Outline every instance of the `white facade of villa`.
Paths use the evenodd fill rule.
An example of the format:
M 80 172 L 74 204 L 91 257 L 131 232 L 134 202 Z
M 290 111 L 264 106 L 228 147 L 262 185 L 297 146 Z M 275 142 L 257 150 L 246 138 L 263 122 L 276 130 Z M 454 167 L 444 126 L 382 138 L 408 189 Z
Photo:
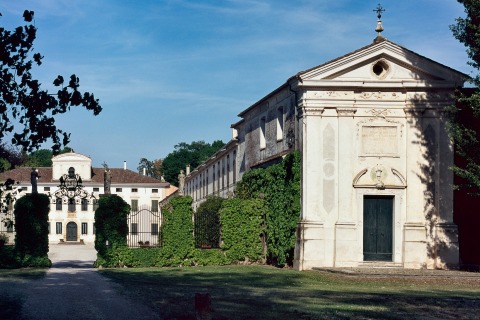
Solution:
M 105 169 L 92 167 L 92 160 L 88 157 L 81 154 L 72 152 L 58 155 L 52 159 L 52 167 L 37 168 L 39 177 L 37 181 L 37 192 L 50 196 L 49 229 L 49 243 L 70 242 L 76 242 L 93 243 L 95 239 L 94 215 L 98 200 L 106 193 L 104 177 Z M 123 168 L 109 168 L 111 176 L 110 192 L 123 198 L 132 207 L 131 219 L 129 220 L 130 242 L 149 242 L 152 246 L 157 244 L 160 225 L 160 213 L 159 204 L 164 198 L 177 189 L 166 182 L 142 175 L 138 173 L 127 169 L 125 163 Z M 69 201 L 67 197 L 56 197 L 55 193 L 59 191 L 60 179 L 69 172 L 70 168 L 74 168 L 75 174 L 79 175 L 82 181 L 83 189 L 89 196 L 85 198 L 75 197 L 73 202 Z M 0 180 L 12 179 L 18 183 L 17 187 L 22 189 L 19 196 L 32 192 L 31 175 L 32 168 L 21 167 L 0 174 Z M 14 227 L 8 230 L 2 223 L 0 231 L 6 233 L 11 238 L 9 243 L 13 243 L 14 233 Z

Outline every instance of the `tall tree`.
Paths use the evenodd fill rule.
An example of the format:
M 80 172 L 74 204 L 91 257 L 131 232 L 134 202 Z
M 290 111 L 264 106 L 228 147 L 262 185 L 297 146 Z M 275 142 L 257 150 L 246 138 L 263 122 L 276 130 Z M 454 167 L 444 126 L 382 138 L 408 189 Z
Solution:
M 458 40 L 466 46 L 469 59 L 468 64 L 475 69 L 477 74 L 470 79 L 472 87 L 458 93 L 457 102 L 458 108 L 454 109 L 453 115 L 450 127 L 450 131 L 455 144 L 457 154 L 461 156 L 463 161 L 457 164 L 453 169 L 456 175 L 462 178 L 466 183 L 462 186 L 468 188 L 474 193 L 480 194 L 480 154 L 477 149 L 480 147 L 480 136 L 479 132 L 480 118 L 480 72 L 480 33 L 480 0 L 458 0 L 465 8 L 466 18 L 456 18 L 456 24 L 450 26 L 454 36 Z
M 27 159 L 23 164 L 22 166 L 38 168 L 41 167 L 51 167 L 52 165 L 52 161 L 53 153 L 51 150 L 47 149 L 40 149 L 28 154 Z
M 60 74 L 53 82 L 54 86 L 59 87 L 58 91 L 53 94 L 41 88 L 41 83 L 32 77 L 31 71 L 34 65 L 41 66 L 43 56 L 37 52 L 33 53 L 33 43 L 37 34 L 37 29 L 33 23 L 34 12 L 25 10 L 23 17 L 26 24 L 10 31 L 0 26 L 0 142 L 7 136 L 12 136 L 11 141 L 13 145 L 20 146 L 28 152 L 38 149 L 40 145 L 49 140 L 53 142 L 52 148 L 55 153 L 70 141 L 70 134 L 58 128 L 55 122 L 55 115 L 65 113 L 73 106 L 81 106 L 97 115 L 101 112 L 102 108 L 93 94 L 86 92 L 82 94 L 79 90 L 79 78 L 73 74 L 66 82 Z
M 163 172 L 166 181 L 178 186 L 178 175 L 181 170 L 185 170 L 186 165 L 190 165 L 192 169 L 198 166 L 226 144 L 220 140 L 216 140 L 211 144 L 201 141 L 194 141 L 190 144 L 182 142 L 174 146 L 174 151 L 168 154 L 163 160 Z
M 153 165 L 153 162 L 145 158 L 141 158 L 138 166 L 137 169 L 140 174 L 143 174 L 148 175 Z
M 148 176 L 152 177 L 156 179 L 161 179 L 162 177 L 162 160 L 158 159 L 151 161 L 145 158 L 141 158 L 137 169 L 140 174 L 144 174 Z

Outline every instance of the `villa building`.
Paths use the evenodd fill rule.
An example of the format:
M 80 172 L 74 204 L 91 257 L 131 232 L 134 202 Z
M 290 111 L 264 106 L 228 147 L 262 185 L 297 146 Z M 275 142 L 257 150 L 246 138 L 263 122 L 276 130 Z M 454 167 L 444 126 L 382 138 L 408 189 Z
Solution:
M 95 238 L 94 214 L 101 196 L 107 193 L 115 194 L 123 198 L 131 207 L 132 212 L 129 219 L 129 243 L 148 242 L 154 246 L 158 240 L 158 234 L 160 225 L 159 202 L 177 189 L 166 182 L 142 175 L 127 169 L 125 163 L 123 168 L 109 168 L 109 191 L 105 189 L 105 168 L 93 168 L 91 158 L 74 152 L 57 155 L 52 160 L 52 167 L 36 168 L 38 174 L 37 191 L 49 196 L 51 200 L 49 219 L 49 243 L 68 242 L 86 242 L 93 243 Z M 4 181 L 9 178 L 19 183 L 18 188 L 23 190 L 18 194 L 21 195 L 32 192 L 31 174 L 33 169 L 26 166 L 0 173 L 0 181 Z M 70 173 L 80 179 L 82 194 L 77 195 L 71 200 L 59 187 L 62 181 L 66 181 Z M 7 229 L 2 223 L 0 227 L 0 232 L 5 232 L 10 235 L 11 243 L 13 242 L 14 228 Z

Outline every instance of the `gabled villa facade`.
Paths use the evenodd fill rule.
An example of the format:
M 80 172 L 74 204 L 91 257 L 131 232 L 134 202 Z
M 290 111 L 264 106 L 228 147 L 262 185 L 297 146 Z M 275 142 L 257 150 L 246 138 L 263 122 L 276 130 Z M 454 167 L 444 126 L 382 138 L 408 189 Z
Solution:
M 230 154 L 236 154 L 232 169 L 236 183 L 246 171 L 278 162 L 283 155 L 298 149 L 302 157 L 302 181 L 301 214 L 297 232 L 294 267 L 301 270 L 323 267 L 387 266 L 409 268 L 449 268 L 459 266 L 458 226 L 454 223 L 453 200 L 453 174 L 449 168 L 454 162 L 453 146 L 446 132 L 444 110 L 454 104 L 454 91 L 463 85 L 466 75 L 411 51 L 380 36 L 371 44 L 331 61 L 292 76 L 282 85 L 239 114 L 241 120 L 232 125 L 233 133 Z M 218 162 L 213 157 L 186 176 L 184 193 L 193 196 L 198 205 L 208 195 L 220 195 L 218 186 Z
M 58 155 L 52 159 L 53 165 L 49 167 L 36 168 L 38 172 L 37 189 L 38 193 L 49 195 L 51 199 L 49 217 L 49 243 L 70 242 L 76 242 L 93 243 L 95 238 L 94 215 L 98 200 L 103 194 L 107 193 L 105 189 L 105 168 L 92 168 L 92 160 L 87 156 L 73 152 Z M 160 226 L 160 219 L 151 219 L 155 216 L 159 216 L 159 203 L 166 197 L 177 189 L 166 182 L 142 175 L 127 169 L 125 163 L 123 168 L 109 168 L 110 181 L 109 185 L 111 194 L 115 194 L 123 198 L 131 207 L 132 213 L 138 215 L 135 220 L 129 221 L 129 232 L 134 234 L 134 243 L 149 241 L 153 246 L 158 240 L 158 233 Z M 88 196 L 83 198 L 77 196 L 72 202 L 65 196 L 59 197 L 55 195 L 61 183 L 60 179 L 72 169 L 82 180 L 83 189 Z M 18 183 L 17 188 L 22 189 L 19 196 L 32 192 L 31 176 L 32 168 L 26 167 L 20 167 L 0 174 L 0 181 L 4 181 L 10 178 Z M 0 232 L 6 233 L 11 238 L 9 242 L 13 244 L 14 228 L 8 228 L 1 223 Z M 143 214 L 142 208 L 148 208 L 148 214 Z

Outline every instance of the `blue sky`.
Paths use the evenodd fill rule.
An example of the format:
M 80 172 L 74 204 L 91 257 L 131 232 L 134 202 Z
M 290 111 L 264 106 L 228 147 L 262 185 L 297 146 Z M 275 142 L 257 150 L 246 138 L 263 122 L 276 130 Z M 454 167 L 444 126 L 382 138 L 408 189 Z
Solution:
M 90 156 L 95 167 L 105 162 L 111 167 L 122 167 L 125 160 L 129 169 L 136 170 L 141 157 L 151 160 L 165 157 L 180 142 L 227 140 L 231 138 L 230 124 L 238 121 L 237 114 L 282 84 L 295 74 L 370 44 L 375 37 L 376 15 L 373 11 L 380 0 L 316 0 L 218 0 L 214 1 L 188 0 L 0 0 L 1 25 L 11 29 L 23 23 L 22 14 L 25 9 L 35 11 L 35 24 L 38 29 L 35 51 L 44 54 L 43 64 L 33 72 L 46 88 L 55 92 L 52 82 L 58 75 L 69 76 L 73 73 L 79 77 L 82 90 L 94 93 L 104 109 L 97 117 L 82 109 L 75 109 L 57 119 L 58 126 L 72 133 L 70 146 L 77 152 Z M 382 17 L 385 37 L 402 46 L 457 70 L 470 74 L 465 48 L 454 39 L 449 29 L 455 18 L 464 15 L 463 7 L 454 0 L 385 0 L 380 2 L 386 10 Z

